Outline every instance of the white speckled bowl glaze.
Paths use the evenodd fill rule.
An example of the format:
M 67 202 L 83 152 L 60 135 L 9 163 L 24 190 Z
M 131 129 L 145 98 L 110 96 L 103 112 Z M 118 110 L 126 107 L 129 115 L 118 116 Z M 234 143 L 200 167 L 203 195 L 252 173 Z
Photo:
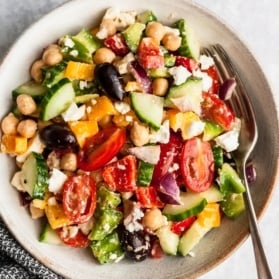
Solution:
M 257 171 L 257 181 L 251 186 L 257 217 L 261 216 L 271 196 L 275 183 L 278 171 L 278 123 L 276 109 L 269 86 L 259 66 L 250 52 L 234 31 L 229 28 L 214 15 L 189 1 L 147 0 L 136 1 L 114 0 L 76 0 L 68 3 L 56 9 L 33 25 L 17 40 L 4 60 L 0 69 L 0 117 L 6 114 L 11 103 L 11 97 L 10 92 L 19 84 L 27 80 L 31 62 L 39 56 L 43 48 L 50 43 L 55 42 L 60 36 L 70 33 L 74 34 L 83 27 L 90 27 L 98 24 L 106 8 L 116 5 L 123 10 L 135 10 L 139 12 L 148 9 L 154 11 L 160 21 L 171 24 L 176 19 L 183 17 L 189 21 L 196 31 L 202 44 L 219 43 L 225 47 L 237 66 L 249 91 L 251 99 L 255 108 L 257 121 L 259 128 L 259 139 L 253 155 L 253 161 Z M 96 263 L 91 255 L 91 250 L 81 250 L 49 245 L 38 242 L 38 237 L 41 227 L 39 222 L 31 219 L 28 212 L 20 206 L 18 195 L 9 182 L 15 168 L 13 160 L 2 154 L 0 158 L 1 172 L 0 205 L 1 216 L 14 236 L 32 255 L 54 271 L 68 278 L 122 278 L 147 278 L 193 278 L 205 273 L 221 262 L 233 252 L 246 238 L 248 234 L 248 225 L 245 213 L 235 221 L 224 219 L 220 228 L 211 231 L 194 250 L 196 257 L 174 257 L 166 256 L 161 259 L 144 261 L 136 264 L 130 261 L 122 261 L 117 264 L 109 264 L 102 266 Z

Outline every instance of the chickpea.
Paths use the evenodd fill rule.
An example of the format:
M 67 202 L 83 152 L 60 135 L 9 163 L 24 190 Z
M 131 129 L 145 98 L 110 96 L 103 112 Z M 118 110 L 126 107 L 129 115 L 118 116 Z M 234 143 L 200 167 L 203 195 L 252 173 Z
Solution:
M 42 82 L 42 73 L 41 69 L 45 66 L 45 64 L 43 60 L 37 60 L 32 64 L 30 72 L 31 77 L 37 82 L 40 83 Z
M 155 231 L 161 227 L 167 224 L 167 220 L 165 216 L 163 216 L 161 212 L 158 208 L 154 208 L 146 211 L 142 221 L 143 226 L 150 229 L 150 230 Z
M 19 120 L 13 113 L 9 113 L 6 117 L 4 117 L 1 123 L 1 127 L 4 134 L 15 135 L 17 132 L 17 126 L 19 122 Z
M 95 53 L 93 57 L 94 62 L 97 64 L 106 63 L 104 62 L 112 63 L 116 56 L 113 51 L 108 48 L 104 47 L 100 48 L 95 52 Z
M 17 132 L 22 136 L 27 138 L 31 138 L 35 135 L 37 128 L 37 124 L 34 120 L 30 119 L 28 119 L 20 121 L 17 127 Z
M 67 153 L 63 155 L 61 159 L 60 164 L 61 169 L 68 171 L 75 171 L 77 168 L 77 157 L 75 153 Z
M 133 125 L 130 132 L 130 137 L 135 146 L 142 146 L 148 143 L 149 141 L 149 128 L 144 125 L 140 124 L 136 121 L 133 124 Z
M 36 104 L 32 97 L 30 95 L 24 94 L 22 94 L 17 97 L 16 101 L 18 109 L 23 115 L 29 115 L 35 112 L 37 108 Z
M 52 66 L 57 64 L 63 60 L 63 56 L 60 51 L 60 49 L 58 45 L 49 45 L 45 50 L 42 56 L 42 59 L 45 64 L 49 66 Z
M 154 39 L 159 43 L 161 41 L 165 34 L 165 29 L 163 25 L 161 23 L 157 22 L 149 22 L 146 28 L 146 35 Z
M 163 44 L 166 49 L 172 51 L 176 51 L 181 45 L 181 41 L 182 41 L 181 37 L 171 33 L 168 33 L 163 37 L 162 42 Z
M 165 96 L 168 90 L 169 84 L 168 85 L 168 80 L 165 78 L 157 78 L 153 80 L 152 85 L 153 94 L 159 96 Z

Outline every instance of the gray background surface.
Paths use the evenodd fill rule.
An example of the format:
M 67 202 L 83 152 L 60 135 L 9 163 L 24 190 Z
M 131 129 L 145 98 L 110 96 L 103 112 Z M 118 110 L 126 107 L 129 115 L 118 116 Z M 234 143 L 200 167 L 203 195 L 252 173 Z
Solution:
M 192 1 L 199 4 L 214 12 L 234 29 L 251 50 L 262 67 L 264 72 L 268 79 L 274 93 L 274 97 L 278 108 L 279 100 L 279 22 L 278 18 L 279 10 L 279 0 L 225 0 L 196 0 Z M 67 1 L 63 0 L 0 0 L 0 62 L 11 45 L 21 34 L 28 26 L 55 7 Z M 233 255 L 222 264 L 207 274 L 201 277 L 203 279 L 227 278 L 250 279 L 256 278 L 256 271 L 253 256 L 251 240 L 249 238 Z M 279 278 L 278 252 L 279 250 L 279 192 L 277 187 L 271 202 L 260 223 L 260 227 L 263 238 L 266 251 L 274 277 Z

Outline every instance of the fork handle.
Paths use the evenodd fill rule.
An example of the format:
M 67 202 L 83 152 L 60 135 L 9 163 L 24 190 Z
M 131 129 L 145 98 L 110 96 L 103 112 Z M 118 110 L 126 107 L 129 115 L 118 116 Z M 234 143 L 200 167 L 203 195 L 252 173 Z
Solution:
M 272 279 L 272 275 L 269 267 L 265 253 L 260 235 L 258 224 L 253 204 L 250 192 L 249 187 L 245 173 L 245 164 L 243 164 L 242 171 L 242 175 L 246 188 L 246 192 L 244 192 L 244 199 L 247 211 L 249 223 L 249 227 L 253 245 L 258 277 L 260 279 Z

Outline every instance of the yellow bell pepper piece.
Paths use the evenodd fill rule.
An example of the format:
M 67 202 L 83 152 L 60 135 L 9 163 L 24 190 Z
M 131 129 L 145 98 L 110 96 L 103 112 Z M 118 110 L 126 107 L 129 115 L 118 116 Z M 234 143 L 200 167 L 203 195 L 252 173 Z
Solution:
M 47 204 L 45 208 L 45 210 L 46 216 L 51 227 L 53 229 L 61 228 L 62 227 L 71 224 L 71 223 L 70 219 L 66 216 L 63 209 L 63 206 L 64 205 L 56 203 L 58 204 L 50 204 L 52 205 Z
M 14 135 L 12 135 L 4 134 L 2 138 L 1 147 L 1 151 L 7 153 L 16 154 L 20 154 L 24 153 L 27 149 L 28 145 L 28 139 L 25 137 Z
M 68 124 L 70 128 L 75 135 L 77 140 L 80 147 L 84 147 L 82 146 L 84 145 L 86 138 L 96 135 L 98 131 L 99 130 L 97 122 L 93 120 L 85 120 L 83 121 L 72 121 L 68 122 Z
M 198 214 L 197 219 L 197 220 L 201 226 L 209 228 L 218 227 L 220 226 L 221 220 L 220 209 L 220 205 L 217 203 L 208 203 L 203 210 L 203 211 Z
M 112 102 L 108 97 L 104 96 L 101 96 L 94 99 L 94 103 L 88 107 L 87 108 L 87 116 L 89 120 L 99 121 L 104 117 L 108 115 L 115 115 L 118 113 L 117 112 Z
M 66 77 L 72 80 L 79 80 L 92 81 L 94 78 L 94 71 L 95 65 L 93 64 L 83 63 L 81 62 L 69 61 L 65 70 L 65 77 Z
M 198 115 L 193 112 L 181 112 L 177 110 L 173 109 L 172 109 L 167 112 L 166 117 L 170 122 L 170 127 L 176 132 L 181 129 L 182 136 L 184 140 L 186 140 L 192 137 L 194 136 L 190 134 L 190 130 L 192 123 L 196 122 L 200 122 L 200 119 Z

